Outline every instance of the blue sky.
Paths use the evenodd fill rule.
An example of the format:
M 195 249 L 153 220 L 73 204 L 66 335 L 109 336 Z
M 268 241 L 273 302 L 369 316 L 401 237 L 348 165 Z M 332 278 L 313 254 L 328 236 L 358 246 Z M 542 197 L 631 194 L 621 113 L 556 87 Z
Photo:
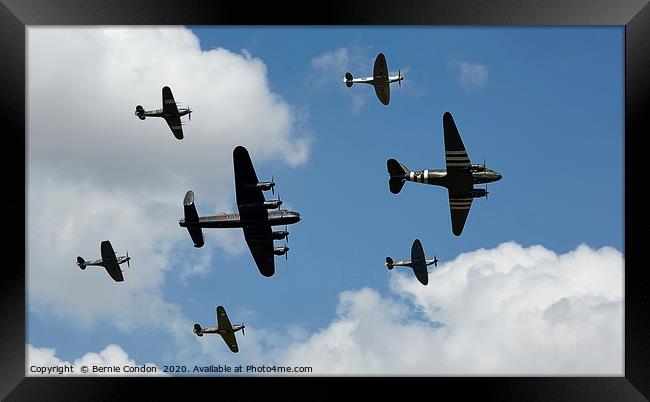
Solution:
M 558 254 L 568 253 L 583 243 L 593 248 L 612 247 L 623 253 L 623 116 L 624 32 L 622 27 L 516 28 L 407 27 L 295 28 L 231 28 L 189 27 L 198 38 L 203 52 L 220 47 L 261 60 L 266 67 L 269 90 L 287 103 L 295 119 L 291 128 L 310 140 L 308 158 L 297 164 L 251 154 L 258 176 L 264 180 L 274 176 L 280 193 L 288 208 L 301 212 L 303 221 L 290 227 L 289 259 L 276 258 L 276 275 L 265 279 L 257 271 L 248 251 L 232 254 L 218 247 L 206 236 L 206 246 L 196 250 L 183 229 L 182 239 L 169 244 L 170 266 L 211 256 L 210 267 L 204 274 L 185 277 L 171 268 L 159 290 L 186 317 L 205 326 L 214 324 L 214 306 L 224 304 L 233 322 L 247 322 L 247 335 L 259 328 L 281 332 L 296 326 L 306 333 L 318 332 L 336 319 L 340 292 L 368 287 L 387 298 L 394 297 L 390 273 L 383 265 L 384 257 L 408 258 L 412 241 L 419 237 L 426 252 L 444 263 L 464 253 L 513 241 L 524 247 L 539 245 Z M 489 185 L 489 199 L 475 199 L 462 235 L 456 238 L 451 232 L 447 192 L 440 187 L 408 183 L 397 196 L 388 191 L 386 160 L 393 157 L 412 169 L 444 168 L 442 114 L 451 111 L 473 164 L 483 162 L 503 175 L 503 180 Z M 70 361 L 89 351 L 99 351 L 111 342 L 121 345 L 134 360 L 163 364 L 174 356 L 169 340 L 146 329 L 128 332 L 102 320 L 88 327 L 77 327 L 49 310 L 28 311 L 28 343 L 37 347 L 55 347 L 60 358 Z M 348 88 L 340 81 L 347 70 L 355 76 L 371 75 L 374 56 L 383 51 L 392 74 L 400 69 L 405 78 L 400 89 L 393 83 L 390 106 L 381 105 L 370 86 L 358 85 Z M 207 180 L 190 184 L 197 194 L 198 214 L 209 215 L 218 201 L 209 197 L 211 161 L 202 160 Z M 210 118 L 201 112 L 206 106 L 184 97 L 194 110 L 192 123 L 185 127 L 187 139 L 191 139 L 193 122 Z M 167 217 L 174 224 L 182 215 L 181 200 L 187 188 L 179 186 L 172 198 L 178 199 L 177 215 Z M 234 206 L 234 183 L 219 195 Z M 143 263 L 127 244 L 135 271 Z M 237 139 L 218 155 L 232 155 Z M 223 174 L 232 179 L 232 160 L 220 162 L 231 169 Z M 229 80 L 228 76 L 214 75 L 210 80 Z M 418 307 L 411 306 L 408 314 L 419 315 Z M 246 346 L 246 338 L 238 337 L 242 351 Z M 178 100 L 183 88 L 172 87 Z M 99 258 L 99 237 L 95 254 L 86 258 Z M 163 130 L 157 141 L 168 141 Z M 464 67 L 469 74 L 462 80 Z

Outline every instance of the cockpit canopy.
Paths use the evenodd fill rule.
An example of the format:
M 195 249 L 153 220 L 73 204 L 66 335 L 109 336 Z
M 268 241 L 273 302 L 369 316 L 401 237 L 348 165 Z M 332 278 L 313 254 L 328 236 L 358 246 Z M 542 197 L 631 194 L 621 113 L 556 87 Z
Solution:
M 486 171 L 486 167 L 482 164 L 472 164 L 470 168 L 472 172 L 484 172 Z

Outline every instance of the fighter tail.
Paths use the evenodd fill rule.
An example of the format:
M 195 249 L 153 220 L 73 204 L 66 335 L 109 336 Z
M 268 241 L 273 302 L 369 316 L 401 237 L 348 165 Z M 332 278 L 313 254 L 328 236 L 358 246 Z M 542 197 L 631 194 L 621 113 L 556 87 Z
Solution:
M 405 182 L 405 175 L 410 172 L 408 168 L 394 159 L 389 159 L 387 162 L 387 167 L 389 175 L 390 175 L 389 184 L 390 191 L 394 194 L 398 194 L 401 190 Z
M 345 75 L 345 79 L 344 81 L 347 87 L 351 87 L 353 84 L 352 79 L 353 81 L 353 77 L 351 73 L 347 72 Z
M 144 109 L 141 105 L 137 105 L 136 108 L 135 114 L 142 120 L 143 120 L 147 117 L 144 114 Z
M 204 240 L 202 230 L 199 226 L 193 225 L 199 222 L 198 214 L 194 202 L 194 194 L 191 190 L 186 193 L 184 200 L 184 207 L 185 225 L 194 243 L 194 247 L 201 248 L 204 244 Z

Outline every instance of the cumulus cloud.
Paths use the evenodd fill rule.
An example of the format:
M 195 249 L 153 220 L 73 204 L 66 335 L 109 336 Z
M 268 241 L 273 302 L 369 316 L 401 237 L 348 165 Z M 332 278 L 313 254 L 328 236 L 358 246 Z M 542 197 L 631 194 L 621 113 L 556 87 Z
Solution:
M 162 289 L 172 271 L 183 281 L 207 273 L 215 247 L 241 254 L 244 250 L 241 232 L 208 233 L 204 249 L 195 250 L 185 230 L 178 226 L 185 190 L 194 189 L 200 215 L 234 208 L 232 149 L 237 145 L 247 146 L 255 163 L 271 159 L 294 166 L 307 161 L 311 142 L 308 114 L 271 91 L 265 63 L 244 50 L 239 54 L 223 48 L 202 51 L 197 37 L 186 28 L 60 28 L 33 27 L 28 30 L 27 223 L 27 278 L 29 311 L 67 320 L 75 327 L 90 329 L 99 319 L 125 331 L 136 331 L 142 322 L 173 339 L 169 346 L 184 355 L 199 351 L 197 340 L 187 338 L 192 322 L 183 315 L 179 305 L 166 301 Z M 169 84 L 176 99 L 195 110 L 182 141 L 176 140 L 162 118 L 140 120 L 133 114 L 138 103 L 149 109 L 161 108 L 161 87 Z M 114 283 L 101 267 L 89 267 L 81 273 L 74 263 L 78 254 L 89 260 L 100 257 L 99 243 L 109 239 L 120 256 L 128 249 L 132 267 L 124 267 L 125 283 Z M 194 251 L 182 261 L 177 254 L 184 245 Z M 257 171 L 261 178 L 272 176 L 272 172 Z
M 478 63 L 472 63 L 461 61 L 454 61 L 449 63 L 450 66 L 458 67 L 460 72 L 459 83 L 467 90 L 471 90 L 485 87 L 488 80 L 488 69 L 486 65 Z
M 56 348 L 38 348 L 27 343 L 26 359 L 27 357 L 26 376 L 55 376 L 62 375 L 85 376 L 166 376 L 154 363 L 149 362 L 144 364 L 136 363 L 134 359 L 130 358 L 125 350 L 117 344 L 111 344 L 98 353 L 92 352 L 87 353 L 71 362 L 62 360 L 56 355 Z M 120 371 L 106 372 L 97 372 L 93 373 L 92 367 L 119 367 Z M 64 366 L 72 366 L 71 371 L 65 371 L 61 368 Z M 82 373 L 82 366 L 88 367 L 88 373 Z M 57 366 L 62 371 L 56 372 Z M 125 371 L 125 365 L 129 371 Z
M 308 364 L 314 367 L 314 374 L 409 374 L 432 375 L 621 375 L 623 367 L 623 256 L 617 250 L 607 247 L 596 250 L 583 245 L 568 253 L 559 255 L 541 246 L 523 247 L 511 241 L 495 248 L 462 254 L 431 272 L 429 286 L 422 286 L 410 272 L 393 272 L 390 288 L 397 297 L 385 297 L 369 287 L 340 294 L 336 320 L 302 341 L 289 345 L 277 357 L 284 364 Z

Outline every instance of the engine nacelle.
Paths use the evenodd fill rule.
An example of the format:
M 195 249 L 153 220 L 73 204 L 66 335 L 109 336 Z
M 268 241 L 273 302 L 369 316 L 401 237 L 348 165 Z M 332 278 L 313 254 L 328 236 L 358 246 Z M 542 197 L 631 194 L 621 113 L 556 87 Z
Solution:
M 484 189 L 472 189 L 474 190 L 470 190 L 468 193 L 469 196 L 474 198 L 487 197 L 488 191 Z
M 269 201 L 265 201 L 264 203 L 264 207 L 267 209 L 275 209 L 279 208 L 282 204 L 283 202 L 280 200 L 273 200 Z
M 285 238 L 289 235 L 289 232 L 287 231 L 273 231 L 272 234 L 272 239 L 277 240 L 281 240 Z
M 275 185 L 275 183 L 273 182 L 260 182 L 250 186 L 259 189 L 263 191 L 267 191 L 272 189 Z
M 285 246 L 281 246 L 283 247 L 275 247 L 274 250 L 274 254 L 280 256 L 286 254 L 289 250 L 289 248 Z

